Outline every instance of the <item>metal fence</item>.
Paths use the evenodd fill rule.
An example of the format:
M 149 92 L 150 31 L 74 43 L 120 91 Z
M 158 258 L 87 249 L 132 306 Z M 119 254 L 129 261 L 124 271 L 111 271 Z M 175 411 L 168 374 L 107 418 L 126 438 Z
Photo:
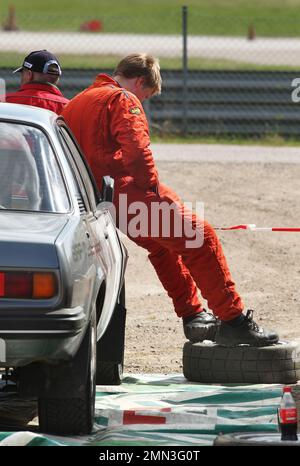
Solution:
M 300 102 L 300 72 L 212 71 L 189 71 L 187 86 L 184 94 L 184 79 L 183 72 L 179 70 L 162 70 L 163 85 L 162 94 L 147 101 L 145 108 L 152 131 L 162 135 L 180 134 L 205 135 L 236 135 L 257 136 L 276 134 L 286 136 L 298 137 L 300 133 Z M 92 83 L 99 70 L 90 70 L 66 69 L 60 81 L 60 88 L 66 97 L 71 98 Z M 10 69 L 0 69 L 0 77 L 5 79 L 7 91 L 11 92 L 18 88 L 18 77 L 12 74 Z M 103 70 L 110 74 L 112 70 Z
M 186 92 L 183 95 L 184 80 L 181 72 L 172 72 L 168 71 L 163 73 L 164 83 L 164 92 L 159 96 L 152 99 L 149 103 L 149 116 L 153 125 L 161 134 L 168 133 L 176 133 L 197 135 L 238 136 L 254 136 L 279 135 L 291 137 L 300 137 L 299 89 L 300 73 L 295 72 L 217 71 L 193 71 L 189 72 Z
M 10 20 L 12 29 L 0 31 L 0 65 L 11 67 L 0 71 L 0 77 L 5 79 L 8 92 L 18 87 L 18 78 L 10 75 L 10 69 L 21 64 L 23 57 L 32 50 L 47 48 L 59 56 L 64 72 L 60 84 L 63 93 L 69 98 L 89 85 L 97 73 L 106 70 L 112 70 L 120 58 L 128 53 L 145 51 L 158 57 L 161 61 L 163 81 L 163 93 L 146 103 L 146 109 L 152 129 L 162 134 L 225 135 L 244 135 L 281 134 L 285 136 L 299 136 L 299 108 L 296 79 L 300 78 L 300 22 L 297 16 L 288 18 L 283 25 L 280 18 L 259 18 L 254 22 L 247 17 L 215 16 L 205 15 L 199 8 L 174 8 L 159 22 L 151 14 L 142 16 L 138 13 L 134 17 L 120 16 L 93 18 L 84 15 L 79 18 L 70 14 L 49 16 L 37 15 L 17 15 Z
M 275 70 L 279 67 L 300 68 L 300 10 L 295 7 L 294 17 L 257 17 L 254 22 L 246 12 L 244 16 L 209 14 L 203 13 L 201 7 L 173 7 L 168 9 L 166 15 L 163 10 L 155 13 L 149 4 L 149 9 L 141 14 L 138 9 L 133 16 L 118 14 L 118 5 L 113 16 L 95 15 L 94 19 L 84 14 L 79 17 L 66 12 L 49 15 L 37 14 L 16 14 L 10 25 L 0 5 L 0 51 L 0 57 L 7 62 L 9 54 L 22 55 L 38 48 L 45 48 L 61 56 L 63 64 L 75 63 L 90 64 L 92 59 L 95 66 L 100 66 L 132 52 L 146 52 L 159 56 L 163 67 L 180 69 L 186 64 L 191 69 L 257 69 L 266 68 Z M 187 61 L 183 61 L 184 45 L 186 43 Z M 163 9 L 164 2 L 160 2 Z

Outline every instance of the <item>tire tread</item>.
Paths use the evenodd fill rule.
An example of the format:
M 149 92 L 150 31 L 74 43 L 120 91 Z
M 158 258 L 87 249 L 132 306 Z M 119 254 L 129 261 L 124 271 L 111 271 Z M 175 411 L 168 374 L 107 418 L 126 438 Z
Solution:
M 186 342 L 183 349 L 183 374 L 189 381 L 209 383 L 296 383 L 300 378 L 300 344 L 297 342 L 292 342 L 265 347 L 251 347 L 243 346 L 232 348 L 223 347 L 215 344 L 211 345 L 207 345 L 203 343 L 196 343 Z
M 40 430 L 41 432 L 52 433 L 59 435 L 64 435 L 71 434 L 82 435 L 89 434 L 92 427 L 87 416 L 86 403 L 83 399 L 39 399 L 39 408 Z

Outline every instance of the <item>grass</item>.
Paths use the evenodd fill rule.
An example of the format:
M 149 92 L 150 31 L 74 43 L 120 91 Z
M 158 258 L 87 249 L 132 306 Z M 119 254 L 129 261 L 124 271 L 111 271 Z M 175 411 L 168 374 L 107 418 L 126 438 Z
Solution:
M 83 4 L 81 0 L 53 0 L 44 3 L 39 0 L 2 0 L 0 7 L 0 21 L 3 23 L 7 16 L 8 7 L 11 3 L 16 7 L 17 23 L 21 30 L 61 30 L 78 31 L 81 23 L 89 19 L 100 19 L 103 24 L 103 32 L 150 33 L 177 34 L 181 32 L 181 7 L 186 4 L 189 8 L 189 18 L 188 22 L 190 34 L 246 36 L 249 25 L 253 23 L 257 36 L 287 36 L 291 37 L 300 36 L 300 0 L 251 0 L 251 3 L 247 0 L 119 0 L 113 3 L 109 0 L 89 0 Z
M 299 66 L 262 65 L 246 63 L 223 59 L 190 58 L 188 63 L 190 70 L 218 70 L 222 71 L 226 70 L 243 71 L 295 71 L 299 72 Z M 122 56 L 120 55 L 70 55 L 60 54 L 58 57 L 61 63 L 63 69 L 73 68 L 88 69 L 94 68 L 103 69 L 114 69 L 116 65 Z M 0 52 L 0 68 L 15 68 L 23 62 L 24 54 L 9 52 Z M 182 70 L 182 62 L 181 58 L 171 58 L 161 57 L 160 62 L 162 70 L 170 70 L 168 69 L 178 70 Z
M 159 136 L 154 133 L 151 135 L 151 139 L 152 143 L 196 144 L 216 144 L 257 146 L 288 147 L 300 147 L 300 139 L 286 138 L 276 134 L 272 135 L 268 135 L 260 137 L 255 138 L 245 137 L 229 137 L 221 136 L 223 137 L 205 136 L 185 136 L 171 135 Z

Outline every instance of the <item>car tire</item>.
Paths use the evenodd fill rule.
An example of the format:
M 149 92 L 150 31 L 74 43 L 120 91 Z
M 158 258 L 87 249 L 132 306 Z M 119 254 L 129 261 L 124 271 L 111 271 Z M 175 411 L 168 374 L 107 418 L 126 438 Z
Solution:
M 47 433 L 53 433 L 59 435 L 83 435 L 91 433 L 93 427 L 95 410 L 95 392 L 96 356 L 96 318 L 93 316 L 79 349 L 71 362 L 60 365 L 59 370 L 59 377 L 55 380 L 55 384 L 59 384 L 62 377 L 62 396 L 57 397 L 57 386 L 53 397 L 51 393 L 51 383 L 48 392 L 44 391 L 43 396 L 38 398 L 38 410 L 40 431 Z M 68 392 L 66 386 L 66 382 L 72 389 L 73 396 L 68 397 Z
M 97 376 L 96 381 L 97 385 L 119 385 L 122 383 L 123 375 L 123 363 L 118 363 L 106 361 L 97 362 Z
M 123 284 L 117 304 L 116 304 L 114 312 L 108 327 L 104 335 L 97 343 L 97 355 L 96 378 L 96 385 L 120 385 L 122 382 L 124 362 L 125 338 L 126 313 L 125 300 L 125 284 Z
M 224 347 L 212 342 L 208 342 L 196 343 L 186 342 L 183 349 L 183 375 L 190 381 L 206 383 L 296 383 L 300 378 L 300 346 L 299 342 L 281 342 L 275 345 L 264 347 L 239 346 L 235 347 Z
M 281 433 L 271 433 L 267 432 L 255 433 L 243 433 L 236 433 L 220 435 L 214 440 L 213 446 L 298 446 L 298 448 L 300 444 L 300 440 L 291 441 L 293 440 L 283 441 L 281 439 Z

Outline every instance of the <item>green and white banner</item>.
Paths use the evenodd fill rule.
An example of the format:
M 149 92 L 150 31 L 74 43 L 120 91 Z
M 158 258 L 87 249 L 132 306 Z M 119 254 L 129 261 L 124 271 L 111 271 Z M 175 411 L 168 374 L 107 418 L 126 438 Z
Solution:
M 262 384 L 252 385 L 241 384 L 211 385 L 188 382 L 181 374 L 167 375 L 130 375 L 125 376 L 122 386 L 97 386 L 96 405 L 96 416 L 94 430 L 90 436 L 62 437 L 41 434 L 38 430 L 38 425 L 28 424 L 28 431 L 0 432 L 0 446 L 9 445 L 47 446 L 52 445 L 113 446 L 146 445 L 157 446 L 212 445 L 216 436 L 221 433 L 240 432 L 278 432 L 277 413 L 283 386 L 278 384 L 266 385 Z

